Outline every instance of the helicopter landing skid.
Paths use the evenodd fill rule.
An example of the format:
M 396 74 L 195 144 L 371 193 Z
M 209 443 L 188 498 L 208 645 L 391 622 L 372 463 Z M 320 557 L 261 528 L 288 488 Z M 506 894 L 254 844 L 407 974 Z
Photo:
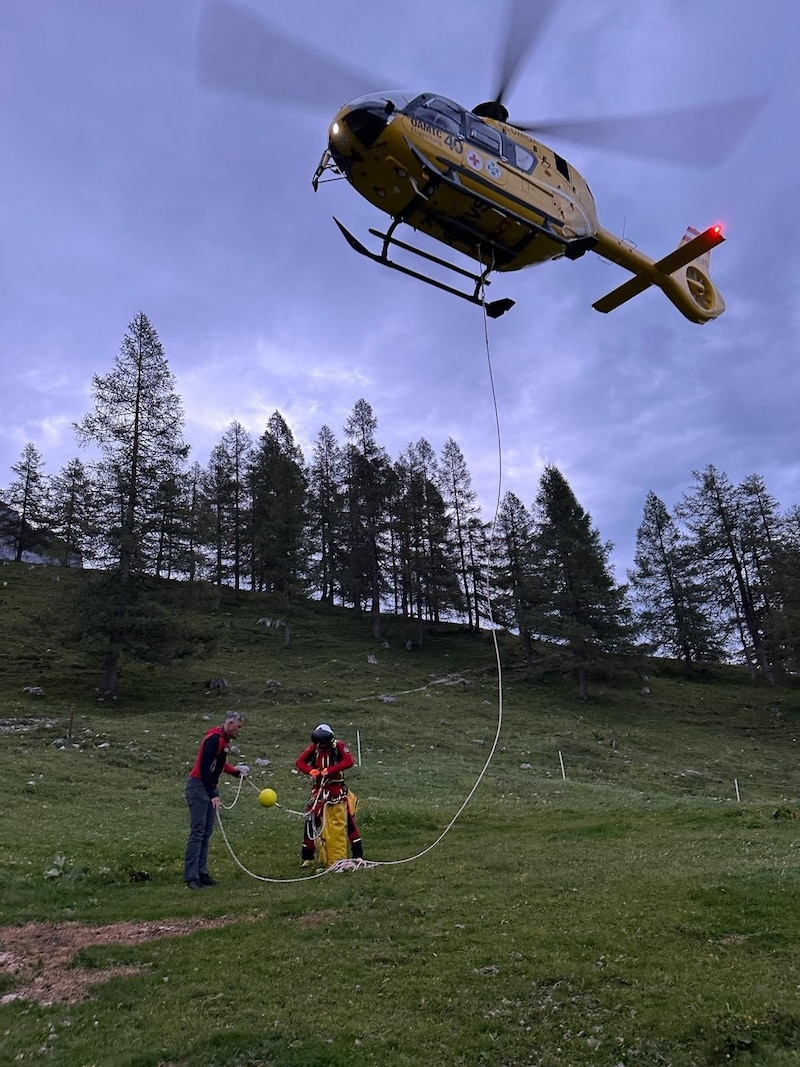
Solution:
M 487 267 L 477 275 L 452 263 L 394 237 L 394 231 L 403 220 L 395 217 L 385 233 L 372 229 L 368 232 L 384 241 L 381 253 L 371 251 L 358 240 L 338 219 L 334 217 L 335 222 L 346 240 L 353 250 L 376 262 L 427 283 L 484 308 L 489 318 L 497 318 L 514 306 L 515 301 L 509 298 L 486 302 L 482 294 L 486 285 L 490 284 L 489 276 L 492 267 Z M 447 269 L 475 283 L 472 291 L 464 291 L 421 272 L 400 264 L 389 258 L 389 249 L 394 246 Z

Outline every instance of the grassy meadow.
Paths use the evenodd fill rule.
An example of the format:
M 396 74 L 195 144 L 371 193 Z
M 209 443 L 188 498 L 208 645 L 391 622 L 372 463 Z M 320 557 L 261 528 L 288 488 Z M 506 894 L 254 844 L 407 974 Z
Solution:
M 800 1064 L 799 689 L 752 685 L 743 671 L 717 667 L 689 684 L 671 664 L 648 664 L 650 695 L 643 695 L 639 668 L 592 681 L 588 704 L 569 680 L 525 681 L 515 640 L 499 637 L 502 702 L 493 640 L 451 625 L 427 634 L 420 648 L 416 626 L 387 619 L 385 648 L 373 640 L 368 620 L 312 604 L 294 610 L 290 642 L 256 621 L 277 611 L 268 598 L 201 587 L 174 592 L 174 610 L 191 616 L 197 653 L 167 665 L 125 664 L 119 701 L 98 701 L 99 658 L 63 643 L 56 619 L 82 574 L 8 563 L 0 568 L 0 1062 L 115 1067 L 344 1067 L 364 1065 L 536 1065 L 540 1067 L 736 1065 L 742 1067 Z M 309 789 L 292 768 L 313 727 L 326 720 L 362 759 L 347 777 L 360 799 L 359 819 L 370 869 L 317 876 L 300 872 L 301 811 Z M 230 706 L 246 713 L 238 754 L 253 769 L 253 784 L 223 783 L 223 826 L 238 865 L 218 828 L 211 843 L 211 869 L 220 885 L 193 894 L 181 882 L 187 820 L 182 788 L 200 739 Z M 261 808 L 253 785 L 277 790 L 280 807 Z M 491 757 L 482 781 L 452 828 L 438 841 Z M 217 675 L 229 682 L 222 696 L 209 695 L 204 682 Z M 35 975 L 56 974 L 47 997 Z M 112 939 L 109 930 L 142 935 Z

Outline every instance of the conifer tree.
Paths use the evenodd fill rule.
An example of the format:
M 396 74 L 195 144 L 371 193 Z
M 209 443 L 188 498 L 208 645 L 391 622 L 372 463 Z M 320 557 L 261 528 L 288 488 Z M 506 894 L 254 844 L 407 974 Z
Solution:
M 407 447 L 394 465 L 394 494 L 392 502 L 392 583 L 396 613 L 404 616 L 438 622 L 443 611 L 458 610 L 462 603 L 448 538 L 450 522 L 442 496 L 436 484 L 438 470 L 435 454 L 429 442 L 423 438 Z
M 637 615 L 641 630 L 650 640 L 650 651 L 679 657 L 683 660 L 686 676 L 691 677 L 695 663 L 719 660 L 723 652 L 708 605 L 711 595 L 707 584 L 702 582 L 698 573 L 698 562 L 665 504 L 651 491 L 646 498 L 642 520 L 637 533 L 634 567 L 629 573 L 629 578 L 638 603 Z
M 49 509 L 49 524 L 52 531 L 61 541 L 61 564 L 68 567 L 76 556 L 82 563 L 93 555 L 93 547 L 98 535 L 94 486 L 89 470 L 77 456 L 69 461 L 51 481 Z
M 391 467 L 387 453 L 376 441 L 377 420 L 366 400 L 359 398 L 345 424 L 345 431 L 350 443 L 346 451 L 347 569 L 343 574 L 344 587 L 357 611 L 368 605 L 372 621 L 373 636 L 378 641 L 381 637 L 381 599 L 386 584 L 382 567 L 386 549 L 386 536 L 388 528 L 388 501 L 391 496 Z
M 770 651 L 774 661 L 784 673 L 796 674 L 800 672 L 800 506 L 795 505 L 788 510 L 782 519 L 780 533 L 773 557 L 773 564 L 769 581 L 769 595 L 772 606 L 769 629 Z
M 747 480 L 737 488 L 724 473 L 709 465 L 704 471 L 694 471 L 695 488 L 686 494 L 676 510 L 688 528 L 695 557 L 705 581 L 714 586 L 720 613 L 727 622 L 729 634 L 738 636 L 743 655 L 753 675 L 760 670 L 769 681 L 774 680 L 773 666 L 770 660 L 764 622 L 770 610 L 765 598 L 763 555 L 770 552 L 766 529 L 774 530 L 777 524 L 776 505 L 762 494 L 756 481 Z
M 291 593 L 302 589 L 305 568 L 304 555 L 306 544 L 306 496 L 307 484 L 303 454 L 294 441 L 292 432 L 282 415 L 276 411 L 270 418 L 251 460 L 249 473 L 252 499 L 253 587 L 261 591 L 270 591 L 282 594 L 288 608 Z
M 480 629 L 482 576 L 485 570 L 487 545 L 484 526 L 480 521 L 471 476 L 461 449 L 454 439 L 449 438 L 442 449 L 439 467 L 439 486 L 451 520 L 451 534 L 458 564 L 459 581 L 466 608 L 468 625 L 470 632 Z
M 252 559 L 252 503 L 250 483 L 250 468 L 253 452 L 252 439 L 241 423 L 235 421 L 228 426 L 219 442 L 212 448 L 203 481 L 203 490 L 208 518 L 208 543 L 213 553 L 212 580 L 219 586 L 231 580 L 235 589 L 241 588 Z
M 321 601 L 333 604 L 337 591 L 341 591 L 340 573 L 344 524 L 344 461 L 343 454 L 330 427 L 324 424 L 318 434 L 314 447 L 309 472 L 309 550 L 308 569 L 311 580 L 319 592 Z
M 110 571 L 97 586 L 100 602 L 87 609 L 86 626 L 99 626 L 106 638 L 101 688 L 109 697 L 116 698 L 121 655 L 126 651 L 143 656 L 167 647 L 165 621 L 143 577 L 154 569 L 162 516 L 160 497 L 164 483 L 178 474 L 189 451 L 182 437 L 183 408 L 157 332 L 141 311 L 130 323 L 110 373 L 93 377 L 93 410 L 74 426 L 80 444 L 95 444 L 102 456 L 96 467 L 99 498 L 105 513 L 101 530 Z
M 522 502 L 515 494 L 508 492 L 504 496 L 497 514 L 492 560 L 492 584 L 496 591 L 494 602 L 495 621 L 504 626 L 517 630 L 522 641 L 528 668 L 532 666 L 532 642 L 530 621 L 528 617 L 532 578 L 532 518 Z
M 102 455 L 97 467 L 99 487 L 109 507 L 109 520 L 105 529 L 109 558 L 124 583 L 133 574 L 146 572 L 154 563 L 153 532 L 158 529 L 159 509 L 153 506 L 164 481 L 176 475 L 189 452 L 183 440 L 183 407 L 158 334 L 146 316 L 140 311 L 130 323 L 111 371 L 105 376 L 95 375 L 92 380 L 94 407 L 75 427 L 79 443 L 96 445 Z
M 43 471 L 44 461 L 41 454 L 33 444 L 29 442 L 24 446 L 19 461 L 10 468 L 17 477 L 10 484 L 7 491 L 8 504 L 16 511 L 17 515 L 12 532 L 15 549 L 15 560 L 19 562 L 22 558 L 24 552 L 35 547 L 39 536 L 37 529 L 44 516 L 46 505 L 46 494 L 47 484 Z
M 601 543 L 599 532 L 592 527 L 590 517 L 579 504 L 569 484 L 557 468 L 549 465 L 543 472 L 534 508 L 532 565 L 535 581 L 529 593 L 530 606 L 528 618 L 532 636 L 550 643 L 554 659 L 560 661 L 561 668 L 576 673 L 581 699 L 587 699 L 589 672 L 610 653 L 630 651 L 631 621 L 623 587 L 617 586 L 609 568 L 610 545 Z
M 208 535 L 207 514 L 203 490 L 204 478 L 203 468 L 196 460 L 190 467 L 183 479 L 183 495 L 185 514 L 184 540 L 181 557 L 181 567 L 188 580 L 192 583 L 205 575 L 208 565 Z

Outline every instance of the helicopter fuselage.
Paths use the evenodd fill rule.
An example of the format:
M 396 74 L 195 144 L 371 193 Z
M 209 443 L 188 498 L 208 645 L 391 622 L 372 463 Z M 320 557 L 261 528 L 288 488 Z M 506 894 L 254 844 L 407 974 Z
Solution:
M 329 129 L 328 158 L 366 200 L 391 216 L 497 271 L 513 271 L 567 254 L 571 248 L 579 254 L 591 247 L 598 228 L 594 199 L 585 180 L 565 159 L 537 140 L 507 124 L 479 117 L 440 95 L 424 93 L 412 99 L 397 93 L 385 93 L 350 102 L 337 113 Z

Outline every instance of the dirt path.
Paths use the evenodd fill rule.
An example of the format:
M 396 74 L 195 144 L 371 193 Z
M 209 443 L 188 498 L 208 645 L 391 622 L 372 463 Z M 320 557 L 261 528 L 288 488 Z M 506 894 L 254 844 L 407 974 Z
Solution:
M 114 976 L 140 973 L 147 968 L 140 966 L 119 966 L 104 968 L 83 968 L 72 965 L 76 955 L 84 948 L 103 945 L 137 945 L 161 938 L 183 936 L 199 930 L 244 921 L 240 918 L 224 917 L 213 918 L 198 917 L 189 919 L 123 922 L 93 927 L 77 923 L 29 923 L 23 926 L 0 927 L 0 973 L 12 975 L 17 983 L 15 989 L 0 997 L 0 1005 L 17 1000 L 31 1000 L 43 1005 L 82 1000 L 91 985 L 105 981 Z

